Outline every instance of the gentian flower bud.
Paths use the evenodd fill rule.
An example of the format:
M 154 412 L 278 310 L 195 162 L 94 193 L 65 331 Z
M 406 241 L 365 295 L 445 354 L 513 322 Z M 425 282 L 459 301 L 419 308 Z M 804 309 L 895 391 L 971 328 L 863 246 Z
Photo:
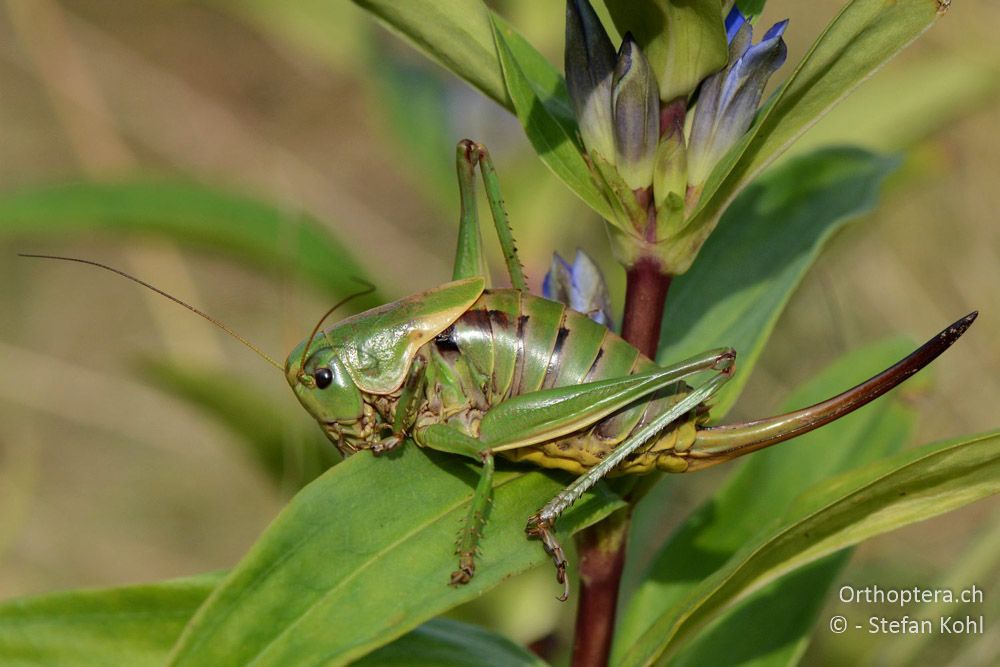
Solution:
M 615 64 L 615 51 L 610 39 L 588 0 L 566 0 L 565 73 L 568 92 L 572 102 L 582 138 L 588 150 L 597 153 L 609 164 L 613 164 L 615 156 L 611 111 L 612 81 Z
M 752 27 L 735 6 L 726 19 L 727 36 L 730 40 L 730 61 L 726 68 L 705 80 L 701 87 L 688 142 L 689 184 L 696 188 L 703 185 L 713 167 L 722 157 L 747 131 L 752 123 L 768 79 L 785 61 L 787 51 L 782 35 L 787 25 L 787 20 L 775 24 L 758 44 L 752 44 Z
M 684 206 L 688 180 L 687 171 L 686 148 L 682 128 L 674 128 L 663 136 L 658 147 L 654 167 L 653 193 L 658 215 L 676 224 L 682 221 L 684 213 Z
M 631 32 L 642 49 L 657 79 L 661 102 L 669 103 L 679 98 L 687 98 L 704 78 L 724 66 L 727 58 L 726 42 L 720 12 L 720 0 L 605 0 L 605 4 L 612 20 L 620 33 Z
M 648 187 L 652 182 L 653 167 L 659 135 L 659 96 L 657 84 L 648 62 L 631 35 L 627 32 L 622 43 L 612 81 L 612 110 L 615 146 L 615 162 L 619 173 L 627 185 L 634 190 Z

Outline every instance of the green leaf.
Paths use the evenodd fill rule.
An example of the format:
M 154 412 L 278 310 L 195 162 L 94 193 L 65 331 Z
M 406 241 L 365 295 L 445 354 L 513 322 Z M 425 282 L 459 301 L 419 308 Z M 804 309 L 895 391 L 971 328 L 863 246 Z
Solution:
M 785 575 L 735 604 L 709 627 L 702 631 L 671 660 L 672 667 L 699 667 L 703 665 L 752 665 L 756 667 L 793 667 L 798 664 L 811 638 L 831 584 L 850 559 L 852 549 L 845 549 Z
M 404 3 L 393 0 L 354 0 L 354 3 L 375 15 L 391 29 L 447 69 L 453 72 L 510 111 L 514 111 L 514 104 L 507 92 L 507 87 L 494 40 L 491 18 L 498 18 L 479 0 L 408 0 Z M 535 48 L 504 24 L 509 47 L 532 76 L 534 83 L 547 90 L 551 89 L 553 80 L 562 78 L 558 72 Z
M 974 62 L 957 54 L 930 50 L 918 58 L 901 59 L 890 64 L 806 132 L 785 155 L 800 154 L 821 146 L 838 145 L 853 145 L 877 152 L 898 152 L 909 148 L 979 112 L 987 105 L 995 102 L 1000 91 L 1000 78 L 994 63 Z
M 409 0 L 403 3 L 396 0 L 353 0 L 356 4 L 374 15 L 391 30 L 405 39 L 432 59 L 459 76 L 486 95 L 507 108 L 513 110 L 494 45 L 491 23 L 491 11 L 479 0 Z
M 112 589 L 65 592 L 10 601 L 0 604 L 0 660 L 6 666 L 30 665 L 75 666 L 161 665 L 190 618 L 225 575 L 220 572 L 153 584 Z M 477 626 L 446 619 L 434 619 L 360 660 L 356 665 L 417 665 L 458 667 L 478 665 L 504 667 L 544 665 L 540 659 L 505 638 Z
M 625 666 L 644 665 L 672 653 L 692 637 L 697 630 L 740 597 L 770 583 L 782 575 L 869 538 L 912 523 L 936 516 L 1000 492 L 1000 431 L 988 434 L 961 438 L 899 454 L 819 484 L 797 498 L 777 524 L 764 535 L 748 543 L 720 569 L 697 585 L 683 601 L 652 620 L 648 628 L 629 649 L 618 664 Z
M 526 76 L 534 89 L 545 93 L 540 98 L 546 109 L 561 126 L 572 134 L 575 142 L 576 120 L 563 72 L 557 69 L 532 45 L 502 17 L 493 12 L 494 42 L 497 30 L 502 34 L 507 48 Z M 498 48 L 497 55 L 503 72 L 504 65 Z M 510 110 L 515 111 L 516 100 L 512 100 Z
M 605 219 L 615 219 L 609 205 L 595 185 L 577 140 L 576 124 L 562 75 L 552 64 L 506 22 L 478 0 L 462 0 L 395 2 L 388 0 L 353 0 L 357 4 L 375 15 L 391 28 L 429 56 L 517 115 L 536 151 L 547 166 L 578 196 Z
M 690 516 L 655 557 L 625 611 L 616 640 L 616 652 L 623 653 L 650 625 L 651 620 L 663 615 L 739 551 L 741 546 L 758 536 L 783 515 L 795 497 L 818 481 L 873 461 L 898 450 L 906 441 L 914 425 L 914 416 L 893 394 L 821 429 L 748 458 L 717 493 Z M 829 582 L 847 559 L 839 556 L 803 572 L 789 575 L 744 601 L 708 633 L 701 633 L 679 659 L 684 664 L 723 664 L 714 644 L 725 635 L 722 645 L 731 656 L 771 655 L 778 660 L 788 652 L 795 653 L 809 633 Z M 854 385 L 909 353 L 914 345 L 901 341 L 891 341 L 867 347 L 845 356 L 792 395 L 781 409 L 789 411 L 820 402 Z M 660 509 L 643 503 L 639 514 L 655 513 Z M 760 631 L 758 623 L 768 623 L 768 631 Z
M 477 626 L 448 619 L 433 619 L 390 644 L 371 653 L 353 664 L 375 667 L 391 667 L 395 665 L 410 667 L 539 667 L 546 664 L 541 659 L 507 639 Z
M 745 16 L 750 17 L 759 16 L 762 12 L 766 3 L 766 0 L 737 0 L 736 4 Z
M 576 127 L 566 93 L 565 84 L 561 78 L 547 79 L 516 54 L 511 46 L 512 34 L 506 25 L 497 20 L 494 24 L 494 34 L 507 88 L 512 99 L 515 112 L 537 154 L 550 170 L 595 211 L 608 220 L 615 219 L 605 198 L 595 184 L 581 146 L 577 142 Z
M 0 605 L 0 660 L 6 667 L 48 665 L 127 666 L 161 665 L 170 647 L 174 643 L 188 621 L 222 577 L 222 573 L 212 573 L 155 584 L 114 589 L 66 592 L 9 601 Z
M 376 16 L 388 27 L 437 62 L 510 111 L 515 112 L 515 105 L 508 92 L 502 65 L 496 46 L 492 21 L 501 27 L 506 37 L 508 47 L 531 78 L 532 83 L 542 90 L 552 91 L 552 97 L 546 99 L 550 112 L 565 119 L 574 119 L 562 75 L 546 58 L 505 21 L 480 0 L 409 0 L 405 2 L 390 0 L 352 0 L 359 6 Z
M 961 553 L 955 553 L 949 564 L 928 582 L 928 588 L 959 590 L 968 587 L 970 582 L 983 582 L 996 581 L 996 573 L 1000 571 L 1000 506 L 977 521 L 976 534 L 962 544 Z M 889 665 L 909 665 L 920 664 L 929 652 L 934 650 L 940 637 L 933 634 L 908 635 L 906 642 L 881 642 L 872 655 L 872 664 Z M 968 605 L 957 597 L 950 601 L 938 600 L 920 605 L 921 617 L 929 618 L 966 615 Z M 989 617 L 995 618 L 1000 605 L 994 595 L 989 602 L 980 609 Z M 971 649 L 974 653 L 977 646 L 973 643 L 962 646 L 963 651 Z M 950 664 L 962 665 L 961 656 L 956 655 Z M 893 568 L 893 563 L 887 563 L 888 568 Z M 971 661 L 964 664 L 976 664 Z
M 147 359 L 141 366 L 141 371 L 161 388 L 179 397 L 226 426 L 244 443 L 248 453 L 278 487 L 297 490 L 317 477 L 341 459 L 335 448 L 312 424 L 310 429 L 311 437 L 298 433 L 282 411 L 275 409 L 270 402 L 229 375 Z
M 947 5 L 941 0 L 899 0 L 895 2 L 880 0 L 852 0 L 827 28 L 776 95 L 764 108 L 747 134 L 723 159 L 710 174 L 697 208 L 686 225 L 691 234 L 705 235 L 710 231 L 733 199 L 759 172 L 832 107 L 865 79 L 932 25 Z
M 728 59 L 728 48 L 724 23 L 719 0 L 649 0 L 645 2 L 630 0 L 605 0 L 605 4 L 620 34 L 631 32 L 640 46 L 657 78 L 661 101 L 666 102 L 690 95 L 704 78 L 724 67 Z
M 841 148 L 818 151 L 775 167 L 742 194 L 728 210 L 715 233 L 709 238 L 690 270 L 673 281 L 664 317 L 661 349 L 657 359 L 668 364 L 713 347 L 730 346 L 737 350 L 737 374 L 717 395 L 712 413 L 718 418 L 734 404 L 789 298 L 830 237 L 847 222 L 874 207 L 881 182 L 898 161 L 853 149 Z
M 494 499 L 475 576 L 467 586 L 449 587 L 450 573 L 455 569 L 454 538 L 471 500 L 478 470 L 456 457 L 426 453 L 408 442 L 398 456 L 377 458 L 366 455 L 352 456 L 305 488 L 295 497 L 195 616 L 173 652 L 173 665 L 259 664 L 300 664 L 306 657 L 329 664 L 343 664 L 367 654 L 430 618 L 493 587 L 505 578 L 548 560 L 539 544 L 526 539 L 523 530 L 526 519 L 564 486 L 561 482 L 542 472 L 501 472 L 495 477 Z M 561 538 L 621 507 L 621 502 L 607 495 L 589 495 L 559 522 Z
M 0 229 L 5 236 L 50 234 L 62 240 L 67 233 L 83 234 L 98 231 L 119 235 L 124 233 L 154 235 L 201 247 L 289 274 L 302 276 L 336 296 L 358 291 L 357 279 L 368 280 L 368 274 L 354 259 L 352 253 L 335 239 L 320 222 L 299 210 L 286 210 L 242 196 L 191 182 L 163 181 L 133 181 L 114 183 L 82 182 L 0 194 Z M 359 305 L 371 307 L 381 302 L 376 294 L 358 300 Z

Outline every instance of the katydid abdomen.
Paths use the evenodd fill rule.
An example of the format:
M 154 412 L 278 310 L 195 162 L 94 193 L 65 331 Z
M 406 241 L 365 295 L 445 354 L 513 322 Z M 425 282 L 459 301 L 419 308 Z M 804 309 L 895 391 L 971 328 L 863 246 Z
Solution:
M 427 365 L 426 402 L 415 428 L 418 434 L 422 425 L 445 422 L 477 439 L 480 418 L 487 408 L 514 396 L 653 371 L 659 366 L 604 326 L 562 304 L 513 289 L 488 290 L 449 327 L 418 352 Z M 544 467 L 562 469 L 579 474 L 600 462 L 622 441 L 672 405 L 690 389 L 686 383 L 679 381 L 577 432 L 534 445 L 499 452 L 503 457 Z M 694 410 L 616 467 L 616 474 L 647 472 L 655 468 L 672 472 L 681 472 L 688 466 L 682 455 L 694 441 L 697 423 L 703 423 L 708 416 L 705 410 Z

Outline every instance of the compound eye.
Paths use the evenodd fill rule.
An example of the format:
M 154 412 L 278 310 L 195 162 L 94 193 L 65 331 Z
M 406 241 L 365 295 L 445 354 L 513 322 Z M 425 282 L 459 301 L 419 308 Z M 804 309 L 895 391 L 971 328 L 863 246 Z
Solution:
M 333 380 L 333 374 L 331 370 L 325 366 L 315 371 L 314 376 L 313 375 L 317 388 L 324 389 L 330 386 Z

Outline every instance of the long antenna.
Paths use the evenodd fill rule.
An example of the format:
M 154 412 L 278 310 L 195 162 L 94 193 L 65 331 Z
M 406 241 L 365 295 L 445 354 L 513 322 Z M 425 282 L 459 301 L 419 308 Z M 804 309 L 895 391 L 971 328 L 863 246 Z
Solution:
M 339 308 L 354 299 L 374 292 L 375 286 L 369 282 L 356 278 L 352 279 L 366 287 L 363 290 L 349 295 L 338 302 L 327 311 L 319 320 L 312 331 L 304 348 L 300 364 L 299 374 L 304 373 L 304 368 L 309 350 L 322 325 L 330 315 L 331 315 Z
M 18 253 L 19 257 L 59 260 L 84 264 L 93 266 L 107 270 L 143 286 L 204 318 L 246 346 L 284 374 L 284 367 L 256 346 L 221 322 L 202 311 L 172 295 L 140 279 L 116 268 L 94 261 L 72 257 L 38 254 Z

